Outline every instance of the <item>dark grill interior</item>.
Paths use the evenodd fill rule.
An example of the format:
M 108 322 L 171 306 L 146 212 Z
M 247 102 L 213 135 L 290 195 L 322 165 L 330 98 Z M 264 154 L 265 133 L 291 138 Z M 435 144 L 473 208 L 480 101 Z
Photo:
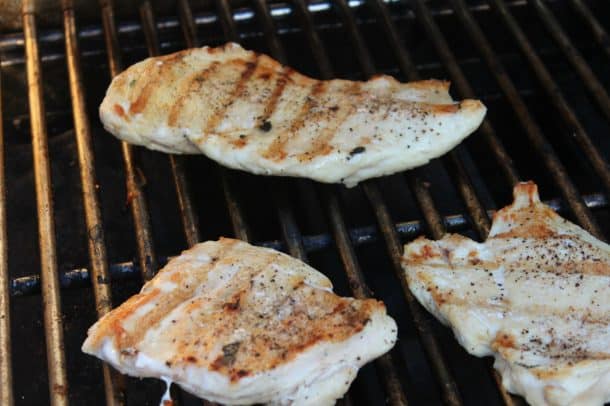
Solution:
M 523 401 L 499 389 L 489 359 L 472 358 L 457 344 L 449 330 L 436 323 L 411 297 L 398 267 L 402 244 L 424 233 L 437 239 L 447 230 L 483 240 L 489 229 L 491 211 L 510 202 L 512 185 L 518 180 L 534 179 L 549 204 L 602 239 L 608 237 L 610 173 L 607 162 L 610 149 L 609 44 L 610 3 L 602 0 L 389 0 L 356 0 L 269 2 L 258 0 L 240 2 L 180 0 L 174 5 L 157 7 L 148 2 L 114 17 L 111 1 L 90 2 L 83 18 L 68 0 L 56 6 L 57 15 L 42 18 L 25 3 L 21 30 L 0 33 L 2 145 L 4 171 L 0 175 L 0 403 L 25 404 L 102 404 L 106 402 L 157 405 L 164 388 L 159 381 L 110 376 L 101 363 L 79 351 L 88 327 L 102 314 L 136 292 L 167 259 L 196 242 L 230 235 L 279 249 L 306 260 L 333 280 L 337 293 L 361 297 L 372 294 L 383 300 L 399 325 L 399 342 L 390 355 L 362 369 L 344 404 L 459 404 L 517 404 Z M 475 97 L 482 99 L 489 109 L 487 122 L 452 153 L 419 169 L 368 182 L 352 190 L 300 180 L 258 177 L 223 169 L 202 156 L 174 157 L 122 145 L 102 129 L 96 111 L 111 77 L 137 60 L 194 46 L 222 44 L 228 40 L 238 41 L 315 77 L 361 79 L 383 72 L 405 81 L 420 78 L 451 79 L 454 98 Z M 197 399 L 176 390 L 178 404 L 201 404 Z

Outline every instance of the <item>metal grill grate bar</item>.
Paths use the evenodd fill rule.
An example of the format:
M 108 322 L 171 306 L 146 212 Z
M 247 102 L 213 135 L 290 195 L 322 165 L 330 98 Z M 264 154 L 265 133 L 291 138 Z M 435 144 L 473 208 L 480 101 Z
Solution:
M 221 25 L 223 30 L 226 41 L 239 42 L 239 35 L 233 19 L 228 0 L 215 0 L 214 2 L 218 11 Z
M 531 2 L 551 35 L 557 43 L 563 52 L 565 57 L 573 66 L 581 78 L 582 83 L 586 87 L 597 102 L 600 108 L 608 119 L 610 119 L 610 97 L 578 50 L 574 46 L 552 13 L 542 1 L 538 0 L 532 0 Z
M 97 193 L 97 178 L 95 170 L 94 158 L 89 121 L 87 117 L 80 64 L 80 56 L 76 31 L 76 25 L 72 1 L 63 1 L 64 31 L 71 98 L 72 102 L 74 126 L 76 138 L 86 223 L 88 236 L 88 246 L 91 265 L 91 282 L 93 287 L 98 319 L 111 310 L 112 302 L 103 224 L 101 216 L 99 199 Z M 108 405 L 124 404 L 124 383 L 121 376 L 104 363 L 103 370 L 105 393 Z
M 251 241 L 251 232 L 244 218 L 242 209 L 238 201 L 235 196 L 230 180 L 231 174 L 223 168 L 219 168 L 223 191 L 229 214 L 236 238 L 246 241 Z
M 492 4 L 498 12 L 516 40 L 523 53 L 526 57 L 547 94 L 549 99 L 562 116 L 570 131 L 569 135 L 574 137 L 590 161 L 596 172 L 601 179 L 606 190 L 610 193 L 610 169 L 607 163 L 593 143 L 571 107 L 566 100 L 559 87 L 553 80 L 551 75 L 519 26 L 502 1 L 496 0 L 491 0 Z
M 187 49 L 195 46 L 194 44 L 198 42 L 197 37 L 197 26 L 190 6 L 188 0 L 178 0 L 178 9 L 180 24 L 183 29 L 183 36 L 187 43 Z
M 53 213 L 53 203 L 51 187 L 51 179 L 45 111 L 43 99 L 42 76 L 40 63 L 35 16 L 32 5 L 28 0 L 23 2 L 23 21 L 27 66 L 27 75 L 34 169 L 38 219 L 38 225 L 41 267 L 41 286 L 42 290 L 47 362 L 48 367 L 50 403 L 55 406 L 67 405 L 68 385 L 65 360 L 63 331 L 56 251 L 55 228 Z
M 268 5 L 265 0 L 254 0 L 255 7 L 257 16 L 260 18 L 263 29 L 265 39 L 267 40 L 269 48 L 277 60 L 283 63 L 287 62 L 285 52 L 276 34 L 275 29 Z
M 157 271 L 157 261 L 154 250 L 154 246 L 150 221 L 146 199 L 139 176 L 134 154 L 134 148 L 122 140 L 121 145 L 125 169 L 127 193 L 127 199 L 130 205 L 134 222 L 139 263 L 143 281 L 149 281 Z M 120 51 L 116 29 L 115 29 L 113 8 L 111 0 L 100 0 L 107 49 L 111 76 L 114 77 L 119 74 L 122 69 L 122 64 L 119 57 Z
M 610 38 L 605 30 L 587 6 L 582 0 L 569 0 L 571 4 L 576 11 L 585 21 L 589 27 L 596 40 L 603 50 L 610 59 Z
M 284 193 L 280 194 L 274 193 L 277 206 L 277 212 L 284 241 L 285 241 L 290 255 L 301 260 L 301 261 L 308 262 L 307 255 L 303 245 L 303 239 L 300 231 L 297 225 L 293 211 L 291 209 Z
M 7 240 L 6 207 L 6 188 L 5 177 L 3 116 L 2 103 L 2 74 L 0 70 L 0 404 L 9 406 L 13 405 L 12 368 L 11 340 L 10 323 L 11 319 L 10 314 L 10 297 L 8 263 Z

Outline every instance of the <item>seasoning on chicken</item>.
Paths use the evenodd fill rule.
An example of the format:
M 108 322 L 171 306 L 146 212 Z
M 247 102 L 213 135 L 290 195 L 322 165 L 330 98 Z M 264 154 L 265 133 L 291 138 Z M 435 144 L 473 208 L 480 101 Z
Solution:
M 378 76 L 366 82 L 340 80 L 320 81 L 305 76 L 265 55 L 245 50 L 235 43 L 228 43 L 224 47 L 192 49 L 165 56 L 150 58 L 136 64 L 114 78 L 100 107 L 100 117 L 107 130 L 125 141 L 170 153 L 202 153 L 225 166 L 258 174 L 303 177 L 327 183 L 343 183 L 350 187 L 365 179 L 393 173 L 422 165 L 450 150 L 479 126 L 486 112 L 482 103 L 474 100 L 453 101 L 448 92 L 449 83 L 435 80 L 401 83 L 388 76 Z
M 90 330 L 82 351 L 101 358 L 123 373 L 140 377 L 156 377 L 177 383 L 186 390 L 200 397 L 225 404 L 331 405 L 346 392 L 361 366 L 391 349 L 396 341 L 396 323 L 386 313 L 384 304 L 373 299 L 363 300 L 339 297 L 332 292 L 332 284 L 325 276 L 298 260 L 271 249 L 252 246 L 242 241 L 224 238 L 196 245 L 171 261 L 136 295 L 98 321 Z
M 504 386 L 511 392 L 523 395 L 531 405 L 602 405 L 610 400 L 610 287 L 610 246 L 598 240 L 579 227 L 563 219 L 550 208 L 540 202 L 536 185 L 530 182 L 515 186 L 513 204 L 496 213 L 489 237 L 483 244 L 458 235 L 449 235 L 435 242 L 421 238 L 405 246 L 403 265 L 412 292 L 422 304 L 442 322 L 452 328 L 460 344 L 470 353 L 477 356 L 493 355 Z

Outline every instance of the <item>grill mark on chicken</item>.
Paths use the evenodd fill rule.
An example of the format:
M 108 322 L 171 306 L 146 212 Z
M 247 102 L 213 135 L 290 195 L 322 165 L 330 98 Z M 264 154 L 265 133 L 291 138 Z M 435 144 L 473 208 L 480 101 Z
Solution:
M 297 115 L 286 133 L 279 134 L 263 154 L 263 157 L 270 160 L 279 161 L 283 160 L 287 155 L 285 148 L 291 138 L 293 138 L 301 127 L 305 124 L 307 118 L 316 104 L 316 99 L 318 95 L 323 94 L 327 85 L 325 81 L 316 81 L 311 87 L 309 92 L 305 99 L 300 111 Z
M 159 87 L 161 82 L 159 79 L 163 77 L 166 73 L 168 71 L 174 68 L 176 63 L 183 60 L 188 53 L 187 51 L 182 51 L 166 56 L 160 57 L 159 63 L 154 64 L 149 70 L 153 70 L 153 72 L 143 72 L 146 74 L 150 74 L 153 76 L 146 83 L 137 98 L 131 104 L 129 108 L 129 113 L 132 115 L 142 113 L 147 105 L 154 91 Z
M 347 104 L 347 107 L 343 108 L 337 104 L 336 109 L 331 108 L 325 113 L 329 116 L 328 120 L 333 122 L 333 124 L 325 129 L 321 134 L 314 139 L 312 148 L 299 155 L 299 160 L 310 160 L 320 155 L 326 155 L 332 152 L 331 144 L 339 129 L 347 119 L 351 117 L 357 108 L 357 103 L 353 103 L 353 99 L 351 103 Z M 346 87 L 345 93 L 348 97 L 352 97 L 360 93 L 362 85 L 359 81 L 354 83 L 349 83 Z
M 291 77 L 295 72 L 294 70 L 283 65 L 279 74 L 275 72 L 274 76 L 277 76 L 275 86 L 269 99 L 263 110 L 263 114 L 259 120 L 259 125 L 255 126 L 258 127 L 262 123 L 268 120 L 274 112 L 277 105 L 288 83 L 292 82 Z M 268 75 L 266 79 L 271 78 Z
M 175 126 L 179 116 L 182 111 L 182 108 L 185 102 L 192 93 L 199 91 L 204 84 L 210 77 L 216 73 L 221 65 L 219 61 L 214 61 L 207 67 L 201 71 L 194 74 L 188 79 L 183 82 L 185 83 L 182 87 L 176 100 L 169 111 L 167 123 L 171 127 Z
M 157 85 L 154 81 L 150 81 L 145 85 L 143 89 L 134 102 L 130 104 L 129 113 L 132 115 L 140 113 L 143 111 L 154 89 Z
M 229 107 L 235 102 L 237 98 L 241 97 L 247 82 L 254 73 L 259 63 L 259 55 L 255 54 L 253 61 L 244 62 L 246 67 L 242 72 L 232 91 L 227 95 L 227 99 L 222 104 L 220 108 L 212 114 L 204 128 L 204 134 L 208 134 L 213 133 L 219 122 Z

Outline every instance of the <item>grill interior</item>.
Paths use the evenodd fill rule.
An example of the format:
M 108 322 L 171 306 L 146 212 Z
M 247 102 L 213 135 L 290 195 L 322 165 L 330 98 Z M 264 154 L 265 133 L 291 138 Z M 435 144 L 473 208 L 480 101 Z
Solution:
M 607 162 L 610 149 L 609 40 L 610 3 L 602 0 L 356 0 L 269 2 L 254 0 L 243 2 L 178 0 L 174 6 L 157 10 L 147 1 L 117 18 L 109 0 L 88 4 L 97 12 L 81 18 L 68 0 L 57 6 L 62 24 L 39 23 L 40 16 L 24 1 L 21 31 L 0 33 L 2 122 L 0 176 L 0 378 L 0 404 L 41 404 L 50 403 L 157 405 L 164 388 L 159 381 L 119 377 L 79 350 L 88 327 L 102 314 L 139 290 L 166 260 L 197 241 L 232 236 L 280 249 L 307 261 L 331 278 L 338 294 L 382 298 L 399 326 L 399 341 L 391 354 L 362 369 L 343 404 L 518 404 L 524 401 L 506 394 L 498 384 L 489 359 L 473 358 L 458 346 L 449 330 L 436 323 L 410 296 L 400 269 L 401 245 L 423 233 L 436 239 L 449 230 L 481 240 L 488 233 L 492 211 L 510 202 L 513 183 L 530 178 L 540 185 L 541 197 L 562 214 L 604 240 L 609 232 L 610 171 Z M 223 169 L 206 158 L 170 156 L 124 145 L 103 131 L 96 112 L 111 77 L 142 58 L 195 46 L 222 44 L 229 40 L 242 42 L 244 47 L 264 52 L 312 77 L 364 79 L 376 73 L 388 73 L 404 81 L 419 78 L 451 79 L 454 97 L 482 98 L 489 110 L 486 123 L 453 152 L 419 169 L 372 181 L 351 189 L 292 179 L 258 177 Z M 184 392 L 176 391 L 175 398 L 183 405 L 202 403 Z

